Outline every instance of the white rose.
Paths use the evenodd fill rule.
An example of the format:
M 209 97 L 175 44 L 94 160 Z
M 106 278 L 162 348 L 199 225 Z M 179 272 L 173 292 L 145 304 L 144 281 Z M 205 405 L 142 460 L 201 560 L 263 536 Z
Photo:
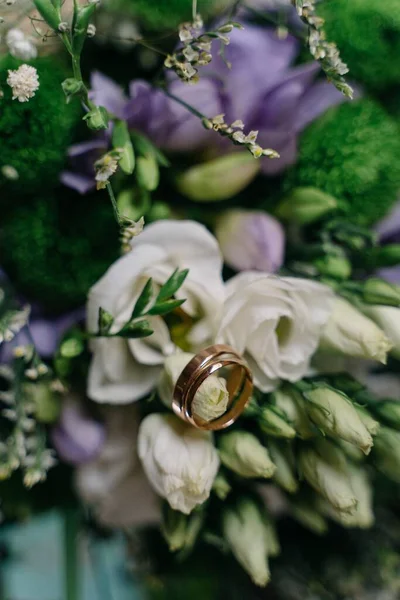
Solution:
M 196 351 L 212 342 L 219 325 L 224 298 L 224 287 L 221 275 L 222 261 L 216 239 L 201 225 L 195 222 L 165 220 L 149 225 L 132 243 L 132 251 L 115 262 L 101 279 L 90 289 L 88 301 L 88 331 L 96 331 L 99 306 L 113 314 L 115 327 L 121 326 L 128 320 L 134 305 L 147 280 L 151 277 L 156 284 L 164 284 L 176 268 L 189 270 L 189 274 L 175 297 L 187 299 L 182 308 L 185 318 L 194 323 L 185 341 L 192 351 Z M 166 356 L 174 353 L 176 349 L 171 339 L 169 329 L 161 316 L 149 317 L 154 334 L 148 338 L 127 340 L 119 338 L 94 339 L 92 343 L 93 357 L 89 373 L 88 390 L 89 397 L 99 402 L 129 403 L 140 398 L 155 387 Z
M 173 415 L 151 414 L 144 419 L 140 426 L 138 440 L 138 453 L 143 465 L 144 470 L 155 491 L 162 497 L 166 499 L 172 508 L 188 514 L 198 505 L 203 503 L 208 498 L 219 467 L 219 460 L 217 451 L 213 444 L 211 432 L 196 429 L 186 424 Z
M 246 272 L 233 277 L 227 284 L 227 298 L 221 327 L 217 337 L 219 341 L 229 344 L 236 350 L 246 356 L 252 370 L 256 386 L 264 392 L 273 391 L 280 379 L 296 381 L 302 378 L 308 370 L 310 359 L 317 348 L 322 331 L 330 315 L 333 295 L 329 287 L 305 279 L 283 278 L 252 272 Z
M 98 521 L 108 527 L 127 527 L 158 522 L 160 517 L 159 510 L 159 503 L 144 474 L 136 450 L 139 420 L 136 407 L 109 407 L 102 409 L 107 432 L 106 441 L 99 455 L 93 460 L 76 469 L 76 484 L 78 492 L 84 502 L 91 506 Z
M 323 333 L 321 344 L 322 350 L 330 350 L 354 357 L 376 360 L 385 364 L 388 352 L 392 348 L 392 344 L 383 331 L 370 319 L 364 315 L 351 304 L 342 298 L 336 297 L 333 312 Z

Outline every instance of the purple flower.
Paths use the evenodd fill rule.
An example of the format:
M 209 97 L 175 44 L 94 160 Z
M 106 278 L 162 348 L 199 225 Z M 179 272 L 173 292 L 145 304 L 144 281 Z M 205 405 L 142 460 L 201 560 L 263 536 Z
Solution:
M 380 243 L 383 245 L 388 244 L 400 244 L 400 201 L 398 201 L 391 212 L 377 225 L 375 229 L 378 234 Z M 389 282 L 395 284 L 400 285 L 400 265 L 388 268 L 383 268 L 378 271 L 378 275 Z
M 65 398 L 63 405 L 59 423 L 52 429 L 51 434 L 52 442 L 60 457 L 66 462 L 76 465 L 81 465 L 95 459 L 100 452 L 105 442 L 106 434 L 105 428 L 103 424 L 87 415 L 78 399 L 73 397 Z
M 245 131 L 259 130 L 258 142 L 261 146 L 274 148 L 281 154 L 281 158 L 273 160 L 262 158 L 262 171 L 266 174 L 276 174 L 295 162 L 297 153 L 297 135 L 310 123 L 328 108 L 343 101 L 344 97 L 335 87 L 325 81 L 315 82 L 320 66 L 315 62 L 295 67 L 291 66 L 298 53 L 299 44 L 291 35 L 281 40 L 274 30 L 247 24 L 243 31 L 233 30 L 230 35 L 231 43 L 225 48 L 225 57 L 232 65 L 231 70 L 214 49 L 214 57 L 210 64 L 202 69 L 199 83 L 191 85 L 185 83 L 168 73 L 168 91 L 210 118 L 223 113 L 227 123 L 240 119 L 245 123 Z M 231 142 L 210 131 L 205 130 L 199 118 L 191 113 L 183 106 L 146 82 L 139 80 L 131 82 L 128 99 L 120 87 L 99 72 L 92 76 L 92 95 L 96 102 L 127 121 L 130 128 L 139 130 L 148 136 L 158 147 L 170 152 L 187 152 L 205 150 L 211 155 L 232 152 Z M 63 182 L 83 192 L 84 188 L 80 181 L 63 177 Z M 78 145 L 78 151 L 87 152 L 94 150 L 89 146 Z
M 215 233 L 225 262 L 237 271 L 252 270 L 274 273 L 282 266 L 284 258 L 285 237 L 283 228 L 278 221 L 266 213 L 259 211 L 228 210 L 219 217 Z

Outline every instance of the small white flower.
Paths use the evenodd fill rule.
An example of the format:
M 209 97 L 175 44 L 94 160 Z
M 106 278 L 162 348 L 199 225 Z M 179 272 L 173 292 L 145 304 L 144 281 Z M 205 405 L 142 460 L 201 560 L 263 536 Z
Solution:
M 302 378 L 307 372 L 311 358 L 317 348 L 321 334 L 331 314 L 333 294 L 327 286 L 301 278 L 278 277 L 250 271 L 234 276 L 226 285 L 227 292 L 222 325 L 216 340 L 231 345 L 238 352 L 245 355 L 253 371 L 256 386 L 264 392 L 273 390 L 280 380 L 296 381 Z
M 244 128 L 244 124 L 242 120 L 238 119 L 239 120 L 235 120 L 231 125 L 232 129 L 233 128 L 243 129 Z
M 95 178 L 97 182 L 103 183 L 107 183 L 109 179 L 116 171 L 118 167 L 118 160 L 114 157 L 109 154 L 107 154 L 95 163 L 96 173 Z
M 191 46 L 188 46 L 183 49 L 182 53 L 188 61 L 192 63 L 192 62 L 196 61 L 199 57 L 199 53 L 192 48 Z
M 91 38 L 95 36 L 96 32 L 96 26 L 93 24 L 89 24 L 87 30 L 87 37 Z
M 232 139 L 237 142 L 242 144 L 245 143 L 246 138 L 245 134 L 241 131 L 235 131 L 232 135 Z
M 67 22 L 60 22 L 58 26 L 58 28 L 59 32 L 64 33 L 68 31 L 69 31 L 69 23 Z
M 182 26 L 179 31 L 179 38 L 181 42 L 185 43 L 189 42 L 193 40 L 193 36 L 191 32 L 189 27 L 185 26 Z
M 21 29 L 13 28 L 8 31 L 5 39 L 6 43 L 11 55 L 18 59 L 25 60 L 29 60 L 35 58 L 37 55 L 37 50 L 36 46 L 32 43 L 31 39 L 27 38 Z
M 15 181 L 19 178 L 19 174 L 18 172 L 13 166 L 9 165 L 3 165 L 1 168 L 1 172 L 3 176 L 7 179 L 11 181 Z
M 19 102 L 26 102 L 34 96 L 39 87 L 39 81 L 37 71 L 34 67 L 24 64 L 16 70 L 8 70 L 7 84 L 12 88 L 13 100 L 17 98 Z
M 219 460 L 217 451 L 213 444 L 211 432 L 198 430 L 181 421 L 173 415 L 151 414 L 144 419 L 140 426 L 138 438 L 138 452 L 145 472 L 152 486 L 159 495 L 167 500 L 172 508 L 188 514 L 198 505 L 206 501 L 210 494 L 211 489 L 219 467 Z
M 197 73 L 196 69 L 188 62 L 187 62 L 180 64 L 180 70 L 184 76 L 184 77 L 188 79 L 192 79 Z

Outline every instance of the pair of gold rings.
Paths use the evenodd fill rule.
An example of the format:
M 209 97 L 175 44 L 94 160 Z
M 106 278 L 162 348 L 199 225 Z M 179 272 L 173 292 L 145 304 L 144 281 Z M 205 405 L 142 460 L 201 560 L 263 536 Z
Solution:
M 216 430 L 228 427 L 236 420 L 243 411 L 250 399 L 253 387 L 251 372 L 246 362 L 237 352 L 227 345 L 213 345 L 203 350 L 191 359 L 179 376 L 174 389 L 172 407 L 176 415 L 196 428 L 206 430 Z M 209 376 L 219 371 L 225 375 L 227 388 L 229 395 L 229 402 L 226 412 L 221 416 L 209 422 L 203 420 L 193 413 L 192 404 L 196 393 L 200 386 Z

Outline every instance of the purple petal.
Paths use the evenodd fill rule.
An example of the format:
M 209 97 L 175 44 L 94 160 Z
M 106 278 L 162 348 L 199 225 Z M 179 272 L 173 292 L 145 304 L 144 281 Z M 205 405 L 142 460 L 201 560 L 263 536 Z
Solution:
M 54 319 L 35 318 L 31 320 L 30 327 L 30 331 L 39 355 L 45 358 L 52 356 L 55 352 L 61 339 L 66 331 L 75 324 L 83 320 L 85 316 L 85 309 L 82 307 L 65 314 L 58 318 Z
M 376 225 L 375 230 L 378 234 L 381 241 L 393 243 L 400 243 L 400 202 L 397 203 L 389 214 L 388 216 L 387 216 Z
M 127 99 L 121 87 L 108 77 L 97 71 L 91 75 L 91 90 L 89 96 L 94 103 L 105 108 L 119 118 L 122 119 L 124 109 Z
M 66 462 L 77 465 L 86 463 L 94 459 L 100 452 L 105 442 L 106 434 L 104 425 L 86 415 L 78 401 L 71 399 L 66 399 L 63 404 L 61 416 L 58 425 L 53 428 L 51 432 L 51 436 L 53 444 L 61 458 Z
M 75 157 L 83 155 L 88 153 L 94 150 L 101 149 L 107 149 L 107 143 L 105 139 L 100 137 L 98 137 L 91 140 L 83 142 L 78 143 L 70 146 L 68 150 L 68 157 Z
M 243 31 L 233 30 L 230 36 L 231 42 L 225 49 L 225 57 L 232 65 L 230 70 L 219 56 L 215 56 L 210 65 L 204 71 L 220 78 L 222 82 L 224 93 L 231 101 L 230 113 L 226 116 L 231 120 L 240 119 L 248 123 L 259 100 L 278 83 L 284 73 L 296 56 L 298 49 L 298 42 L 291 35 L 284 39 L 279 39 L 275 30 L 251 25 L 247 25 Z
M 60 176 L 60 181 L 66 186 L 74 190 L 83 195 L 87 193 L 91 190 L 95 188 L 96 183 L 94 178 L 81 174 L 76 173 L 69 171 L 63 171 Z
M 124 117 L 131 128 L 136 128 L 146 134 L 156 143 L 162 146 L 168 131 L 170 118 L 167 97 L 161 90 L 154 88 L 144 81 L 139 80 L 131 83 L 130 88 L 130 99 L 124 109 Z
M 261 168 L 262 173 L 270 176 L 279 174 L 289 166 L 295 164 L 297 157 L 297 142 L 296 135 L 289 130 L 285 132 L 281 130 L 270 130 L 266 129 L 260 131 L 257 142 L 264 148 L 271 148 L 275 150 L 280 154 L 280 158 L 274 159 L 264 158 L 258 159 L 262 161 Z
M 261 127 L 271 128 L 280 127 L 287 129 L 288 125 L 292 123 L 294 117 L 297 113 L 300 100 L 311 84 L 316 74 L 320 70 L 318 63 L 313 62 L 294 69 L 290 69 L 275 88 L 266 95 L 260 104 L 260 109 L 252 124 L 252 128 L 257 129 Z
M 400 285 L 400 266 L 396 266 L 396 267 L 380 269 L 377 273 L 378 276 L 393 284 Z
M 346 101 L 346 97 L 330 83 L 326 81 L 321 81 L 313 85 L 303 96 L 299 106 L 295 114 L 295 120 L 294 124 L 296 132 L 300 132 L 310 123 L 316 119 L 329 108 Z

